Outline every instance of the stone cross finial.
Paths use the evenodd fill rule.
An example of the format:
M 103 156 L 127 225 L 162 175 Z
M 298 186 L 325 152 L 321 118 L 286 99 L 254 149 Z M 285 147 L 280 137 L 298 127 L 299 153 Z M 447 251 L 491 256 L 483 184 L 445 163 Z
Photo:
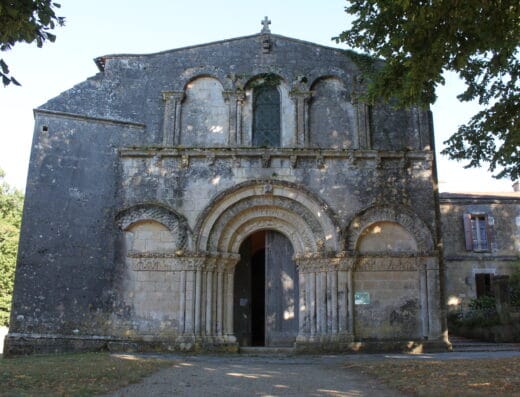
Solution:
M 271 22 L 266 15 L 264 19 L 264 20 L 261 21 L 261 23 L 263 26 L 261 33 L 271 33 L 269 27 L 269 26 L 271 23 Z

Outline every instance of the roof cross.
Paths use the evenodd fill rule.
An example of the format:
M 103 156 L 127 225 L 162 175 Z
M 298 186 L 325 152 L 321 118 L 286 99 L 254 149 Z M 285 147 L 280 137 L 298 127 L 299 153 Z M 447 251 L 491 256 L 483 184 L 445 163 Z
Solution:
M 271 23 L 271 22 L 266 15 L 264 19 L 264 20 L 261 21 L 261 23 L 263 26 L 261 33 L 271 33 L 269 27 L 269 26 Z

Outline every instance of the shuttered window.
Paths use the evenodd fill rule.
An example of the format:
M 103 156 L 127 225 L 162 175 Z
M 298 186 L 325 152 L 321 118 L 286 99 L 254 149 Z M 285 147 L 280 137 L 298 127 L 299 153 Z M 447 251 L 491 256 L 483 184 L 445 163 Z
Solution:
M 279 147 L 281 143 L 280 122 L 280 95 L 276 86 L 268 85 L 263 85 L 254 89 L 253 102 L 253 146 Z
M 493 218 L 487 216 L 487 214 L 474 214 L 468 213 L 464 215 L 464 226 L 465 236 L 466 250 L 471 251 L 491 251 L 491 243 L 493 222 Z

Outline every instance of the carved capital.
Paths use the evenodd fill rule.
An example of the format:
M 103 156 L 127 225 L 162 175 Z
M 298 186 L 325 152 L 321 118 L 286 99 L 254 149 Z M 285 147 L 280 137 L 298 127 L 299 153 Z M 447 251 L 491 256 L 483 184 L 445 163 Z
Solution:
M 297 89 L 292 89 L 289 94 L 291 98 L 295 99 L 293 100 L 299 100 L 297 99 L 303 100 L 305 101 L 310 99 L 313 96 L 314 92 L 312 91 L 304 91 Z
M 188 168 L 189 166 L 189 155 L 185 154 L 184 153 L 181 157 L 180 162 L 180 168 Z
M 184 91 L 163 91 L 162 94 L 162 98 L 164 101 L 173 100 L 180 102 L 184 101 L 185 95 Z
M 242 103 L 246 98 L 245 92 L 242 90 L 226 90 L 222 92 L 224 99 L 226 102 L 235 100 L 238 103 Z

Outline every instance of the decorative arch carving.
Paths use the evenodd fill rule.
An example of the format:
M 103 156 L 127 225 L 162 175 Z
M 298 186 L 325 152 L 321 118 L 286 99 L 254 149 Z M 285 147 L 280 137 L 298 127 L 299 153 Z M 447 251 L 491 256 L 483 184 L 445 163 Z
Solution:
M 244 89 L 246 90 L 253 89 L 257 86 L 266 85 L 277 86 L 281 83 L 286 83 L 286 79 L 279 74 L 267 71 L 255 74 L 246 81 L 245 80 Z
M 201 66 L 187 69 L 181 74 L 177 84 L 176 89 L 185 91 L 189 83 L 199 78 L 209 77 L 218 80 L 224 89 L 227 90 L 231 89 L 232 87 L 231 81 L 225 76 L 227 74 L 222 70 L 214 67 L 206 66 Z
M 311 89 L 320 80 L 328 78 L 335 78 L 341 81 L 348 89 L 349 93 L 352 93 L 352 89 L 354 85 L 352 75 L 347 73 L 345 70 L 337 68 L 318 68 L 314 69 L 307 74 L 307 78 L 309 89 Z
M 353 251 L 357 248 L 358 241 L 364 230 L 375 223 L 382 222 L 393 222 L 399 224 L 409 232 L 414 238 L 417 244 L 417 248 L 420 253 L 431 253 L 434 249 L 434 241 L 432 233 L 428 226 L 415 214 L 407 208 L 401 207 L 388 207 L 374 206 L 366 209 L 354 217 L 347 228 L 348 244 L 347 250 Z
M 188 234 L 188 227 L 186 219 L 184 217 L 173 210 L 166 207 L 155 204 L 139 204 L 120 211 L 116 217 L 117 224 L 122 230 L 126 230 L 136 223 L 143 221 L 152 220 L 165 226 L 173 234 L 178 237 L 176 243 L 177 248 L 183 248 L 186 246 Z
M 256 181 L 241 184 L 217 196 L 200 216 L 195 229 L 196 247 L 201 251 L 209 251 L 238 252 L 240 244 L 248 235 L 258 230 L 273 229 L 285 234 L 291 241 L 297 254 L 322 251 L 338 251 L 338 230 L 335 219 L 327 205 L 299 186 L 287 182 L 277 181 Z

